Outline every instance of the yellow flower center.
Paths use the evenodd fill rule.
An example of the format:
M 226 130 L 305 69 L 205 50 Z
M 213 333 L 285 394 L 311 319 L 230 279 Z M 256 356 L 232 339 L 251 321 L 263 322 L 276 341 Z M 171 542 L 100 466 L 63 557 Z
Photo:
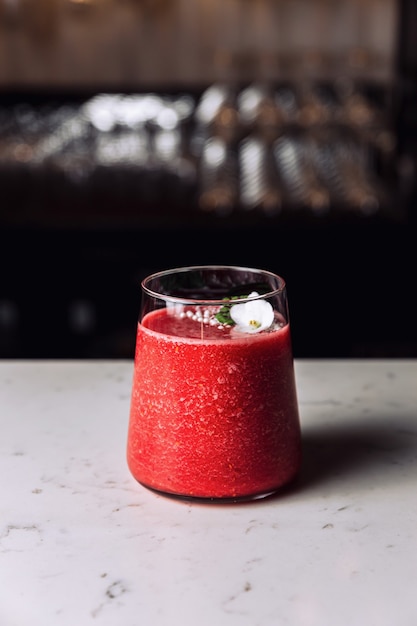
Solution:
M 249 326 L 257 329 L 258 328 L 262 325 L 261 324 L 259 321 L 253 319 L 249 321 Z

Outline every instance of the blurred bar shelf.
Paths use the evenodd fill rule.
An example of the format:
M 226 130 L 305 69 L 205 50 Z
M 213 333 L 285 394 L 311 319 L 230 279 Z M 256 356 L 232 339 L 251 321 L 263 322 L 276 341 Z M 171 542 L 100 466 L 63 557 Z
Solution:
M 417 304 L 410 298 L 417 262 L 416 231 L 416 125 L 408 123 L 406 137 L 399 134 L 406 116 L 386 88 L 374 84 L 361 87 L 378 111 L 372 119 L 361 98 L 349 104 L 361 121 L 360 127 L 333 118 L 322 108 L 332 90 L 295 90 L 303 106 L 296 107 L 287 85 L 271 86 L 248 84 L 231 91 L 223 85 L 208 85 L 194 91 L 174 90 L 113 93 L 105 89 L 92 93 L 5 93 L 0 96 L 0 262 L 3 268 L 0 285 L 0 358 L 133 358 L 140 280 L 150 272 L 182 265 L 216 263 L 264 267 L 285 276 L 291 296 L 294 354 L 299 358 L 417 356 Z M 355 188 L 360 163 L 363 176 L 357 185 L 363 190 L 367 175 L 378 190 L 378 202 L 353 207 L 343 194 Z M 407 91 L 407 116 L 415 115 L 415 96 Z M 334 166 L 340 156 L 346 157 L 341 174 Z M 321 308 L 315 307 L 319 292 Z
M 251 227 L 261 220 L 268 224 L 333 222 L 407 221 L 415 167 L 415 155 L 399 153 L 395 104 L 387 85 L 336 85 L 332 83 L 316 83 L 309 85 L 285 84 L 252 84 L 235 87 L 225 84 L 213 84 L 196 91 L 78 94 L 8 93 L 0 97 L 0 181 L 6 201 L 0 209 L 0 222 L 11 225 L 28 224 L 78 227 L 124 225 L 139 226 L 190 224 L 205 226 L 213 222 Z

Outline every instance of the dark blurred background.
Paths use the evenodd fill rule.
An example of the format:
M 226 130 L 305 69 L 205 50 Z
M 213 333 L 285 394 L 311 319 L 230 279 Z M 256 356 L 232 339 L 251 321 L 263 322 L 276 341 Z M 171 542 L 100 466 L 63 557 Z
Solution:
M 245 265 L 272 270 L 287 279 L 295 357 L 417 357 L 416 254 L 417 232 L 417 4 L 412 0 L 103 0 L 0 0 L 0 358 L 133 358 L 141 279 L 151 272 L 177 266 L 211 263 Z

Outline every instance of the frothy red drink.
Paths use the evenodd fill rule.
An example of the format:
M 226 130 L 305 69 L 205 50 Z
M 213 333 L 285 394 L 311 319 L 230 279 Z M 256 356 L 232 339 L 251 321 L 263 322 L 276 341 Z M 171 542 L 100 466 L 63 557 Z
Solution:
M 178 315 L 165 308 L 148 313 L 138 325 L 128 438 L 127 458 L 131 473 L 143 485 L 168 494 L 200 498 L 223 499 L 246 499 L 273 493 L 294 479 L 300 467 L 300 429 L 289 324 L 277 322 L 268 330 L 253 334 L 237 333 L 233 327 L 209 323 L 194 316 Z

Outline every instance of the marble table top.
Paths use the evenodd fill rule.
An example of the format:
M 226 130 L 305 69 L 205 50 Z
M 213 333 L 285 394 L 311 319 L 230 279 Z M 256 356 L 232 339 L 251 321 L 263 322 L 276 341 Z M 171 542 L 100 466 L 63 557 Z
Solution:
M 179 501 L 150 492 L 134 481 L 126 467 L 125 450 L 133 363 L 125 361 L 0 361 L 0 626 L 411 626 L 417 625 L 417 360 L 300 360 L 295 363 L 303 437 L 304 463 L 297 485 L 279 496 L 249 504 L 201 504 Z

